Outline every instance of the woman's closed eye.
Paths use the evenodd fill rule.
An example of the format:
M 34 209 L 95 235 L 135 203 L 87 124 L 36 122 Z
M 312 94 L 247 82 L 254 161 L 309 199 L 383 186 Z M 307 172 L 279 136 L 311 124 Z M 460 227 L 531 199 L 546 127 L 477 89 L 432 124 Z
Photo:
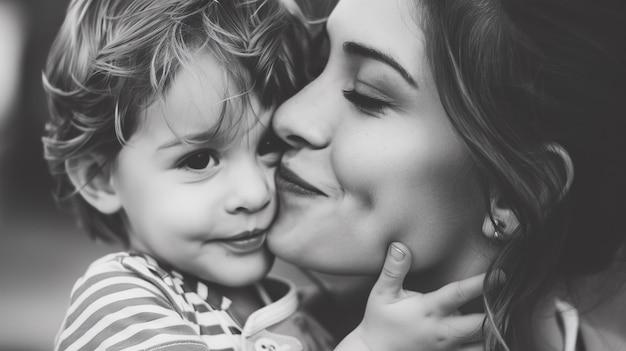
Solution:
M 354 89 L 350 90 L 343 90 L 344 98 L 354 105 L 358 109 L 363 112 L 370 115 L 382 113 L 384 112 L 386 108 L 392 107 L 391 103 L 380 98 L 364 94 L 358 92 Z
M 194 172 L 201 172 L 219 165 L 219 161 L 218 159 L 211 150 L 198 150 L 185 155 L 177 164 L 177 168 L 183 170 Z

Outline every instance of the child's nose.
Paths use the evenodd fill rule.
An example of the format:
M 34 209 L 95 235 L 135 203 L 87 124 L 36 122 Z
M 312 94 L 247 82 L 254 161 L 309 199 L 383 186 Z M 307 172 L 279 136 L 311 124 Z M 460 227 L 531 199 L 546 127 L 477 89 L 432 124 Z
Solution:
M 241 169 L 237 174 L 232 176 L 231 192 L 226 205 L 226 209 L 230 214 L 243 213 L 252 213 L 260 211 L 268 207 L 272 200 L 272 191 L 273 187 L 270 187 L 269 181 L 274 181 L 270 175 L 266 175 L 264 171 L 255 167 L 245 167 L 248 169 Z

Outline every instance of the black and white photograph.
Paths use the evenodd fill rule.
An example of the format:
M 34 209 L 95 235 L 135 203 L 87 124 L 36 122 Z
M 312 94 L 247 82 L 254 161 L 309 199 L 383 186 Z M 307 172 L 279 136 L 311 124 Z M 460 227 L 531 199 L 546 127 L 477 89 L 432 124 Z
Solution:
M 626 345 L 626 2 L 617 0 L 0 0 L 0 351 L 625 351 Z

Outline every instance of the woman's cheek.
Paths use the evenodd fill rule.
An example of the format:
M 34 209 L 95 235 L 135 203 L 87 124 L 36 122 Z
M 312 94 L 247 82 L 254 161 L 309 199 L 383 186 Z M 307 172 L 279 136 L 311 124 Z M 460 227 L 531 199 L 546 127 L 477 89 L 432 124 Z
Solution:
M 375 190 L 383 184 L 381 181 L 385 174 L 389 173 L 388 164 L 393 152 L 387 144 L 386 140 L 375 132 L 362 128 L 349 126 L 346 133 L 338 133 L 333 141 L 331 159 L 332 167 L 340 187 L 344 192 L 360 197 L 365 205 L 370 201 Z

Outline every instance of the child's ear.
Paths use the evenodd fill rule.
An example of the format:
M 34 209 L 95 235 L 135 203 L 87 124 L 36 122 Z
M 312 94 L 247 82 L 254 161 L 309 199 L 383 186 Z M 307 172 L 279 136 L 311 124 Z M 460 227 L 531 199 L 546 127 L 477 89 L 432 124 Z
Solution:
M 65 162 L 66 171 L 77 192 L 92 206 L 103 214 L 114 214 L 122 208 L 120 199 L 113 184 L 112 169 L 111 165 L 102 157 L 93 155 L 89 155 L 76 159 L 70 159 Z

